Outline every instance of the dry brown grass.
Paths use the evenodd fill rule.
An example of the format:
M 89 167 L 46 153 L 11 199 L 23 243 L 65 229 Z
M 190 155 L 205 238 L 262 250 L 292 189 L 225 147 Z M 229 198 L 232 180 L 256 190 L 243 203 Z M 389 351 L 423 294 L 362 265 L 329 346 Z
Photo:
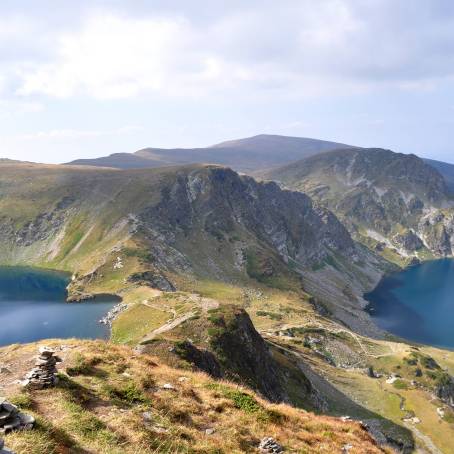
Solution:
M 71 375 L 63 375 L 58 388 L 33 392 L 18 401 L 27 402 L 28 411 L 38 417 L 38 427 L 30 432 L 14 433 L 6 437 L 6 444 L 18 454 L 67 453 L 135 453 L 229 453 L 256 452 L 261 438 L 271 436 L 284 446 L 287 452 L 310 453 L 330 453 L 341 452 L 343 446 L 349 444 L 353 446 L 349 453 L 376 453 L 383 452 L 359 424 L 324 416 L 318 416 L 283 404 L 275 405 L 262 399 L 250 391 L 228 382 L 216 381 L 204 374 L 179 370 L 160 364 L 159 360 L 145 355 L 135 355 L 129 348 L 100 341 L 70 341 L 71 348 L 62 353 L 64 360 L 62 372 L 68 371 Z M 10 364 L 23 364 L 24 355 L 28 358 L 37 345 L 17 348 L 8 355 Z M 18 390 L 7 387 L 6 393 L 11 399 Z M 166 390 L 161 387 L 168 382 L 176 389 Z M 143 412 L 148 412 L 150 421 L 144 422 Z M 205 431 L 211 427 L 216 431 L 208 436 Z

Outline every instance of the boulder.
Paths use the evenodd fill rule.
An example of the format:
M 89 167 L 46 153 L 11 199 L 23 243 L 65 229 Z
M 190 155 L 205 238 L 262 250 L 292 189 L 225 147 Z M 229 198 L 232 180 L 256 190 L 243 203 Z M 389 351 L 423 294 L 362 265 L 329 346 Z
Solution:
M 0 433 L 6 433 L 10 432 L 14 430 L 25 430 L 32 429 L 35 422 L 35 417 L 21 413 L 17 407 L 4 399 L 5 398 L 0 398 Z
M 262 453 L 266 454 L 270 453 L 271 454 L 284 452 L 283 448 L 274 438 L 270 437 L 266 437 L 261 440 L 261 441 L 259 445 L 259 451 Z

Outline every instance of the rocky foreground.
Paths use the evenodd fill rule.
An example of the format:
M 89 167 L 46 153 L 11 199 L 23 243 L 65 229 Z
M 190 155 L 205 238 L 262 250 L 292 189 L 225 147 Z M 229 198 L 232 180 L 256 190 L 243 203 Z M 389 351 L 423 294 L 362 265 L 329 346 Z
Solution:
M 76 452 L 111 453 L 154 453 L 159 452 L 230 453 L 251 452 L 274 453 L 282 452 L 357 453 L 372 453 L 389 452 L 379 447 L 363 427 L 356 422 L 317 415 L 285 405 L 272 405 L 250 391 L 228 382 L 213 380 L 206 375 L 167 367 L 151 356 L 134 354 L 131 349 L 99 341 L 71 341 L 63 345 L 55 341 L 50 344 L 58 353 L 63 362 L 57 364 L 59 381 L 54 386 L 41 389 L 24 387 L 20 380 L 35 362 L 37 344 L 7 347 L 0 350 L 2 360 L 9 365 L 10 374 L 0 374 L 0 390 L 21 412 L 25 411 L 37 421 L 30 430 L 12 430 L 4 436 L 5 445 L 17 454 Z

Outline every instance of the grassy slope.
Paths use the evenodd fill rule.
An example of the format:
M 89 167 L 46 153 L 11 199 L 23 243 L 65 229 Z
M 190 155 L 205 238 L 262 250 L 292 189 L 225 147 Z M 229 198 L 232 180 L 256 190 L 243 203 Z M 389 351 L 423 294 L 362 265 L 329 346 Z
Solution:
M 439 376 L 445 371 L 453 375 L 454 369 L 454 352 L 421 346 L 417 347 L 389 341 L 378 341 L 362 337 L 340 327 L 327 320 L 313 318 L 305 323 L 291 329 L 293 337 L 276 336 L 277 333 L 268 333 L 267 339 L 287 349 L 302 359 L 352 401 L 362 404 L 363 408 L 381 415 L 394 423 L 405 426 L 412 431 L 418 445 L 425 448 L 426 444 L 417 431 L 430 438 L 434 445 L 444 453 L 453 453 L 454 449 L 451 441 L 454 436 L 454 412 L 432 395 Z M 421 358 L 431 357 L 440 365 L 440 369 L 433 370 L 424 366 L 425 362 L 419 358 L 417 364 L 407 363 L 415 355 Z M 343 406 L 338 410 L 334 401 L 333 409 L 335 414 L 341 414 L 347 411 L 352 417 L 368 418 L 358 413 L 352 404 L 350 411 Z M 403 377 L 394 384 L 387 384 L 386 380 L 392 374 L 397 374 Z M 422 421 L 418 424 L 405 423 L 402 419 L 417 416 Z M 370 378 L 367 374 L 367 369 L 371 365 L 381 378 Z M 444 407 L 447 415 L 443 419 L 437 416 L 437 407 Z M 423 377 L 415 377 L 416 367 L 422 368 Z M 308 339 L 316 339 L 316 342 L 308 342 Z
M 102 342 L 68 341 L 62 354 L 63 360 L 58 388 L 27 393 L 19 392 L 10 386 L 5 394 L 26 412 L 34 415 L 38 422 L 35 431 L 11 433 L 5 437 L 6 445 L 20 454 L 87 453 L 123 454 L 170 453 L 226 453 L 255 452 L 261 438 L 272 435 L 290 452 L 325 453 L 340 452 L 344 444 L 352 445 L 351 453 L 378 453 L 383 451 L 377 447 L 365 430 L 358 424 L 324 416 L 319 416 L 284 405 L 272 405 L 250 392 L 231 383 L 216 381 L 203 374 L 174 369 L 161 364 L 159 360 L 146 355 L 132 355 L 131 349 Z M 12 365 L 26 369 L 38 345 L 13 346 L 1 349 L 1 355 Z M 175 390 L 166 390 L 161 387 L 167 383 L 173 384 Z M 208 428 L 214 429 L 214 434 L 205 434 Z M 148 412 L 146 422 L 143 418 L 144 412 Z

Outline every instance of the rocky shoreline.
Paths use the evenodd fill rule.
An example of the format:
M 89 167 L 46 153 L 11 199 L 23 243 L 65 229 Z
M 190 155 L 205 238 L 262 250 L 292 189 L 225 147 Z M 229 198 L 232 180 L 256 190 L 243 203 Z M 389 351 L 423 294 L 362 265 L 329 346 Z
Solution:
M 110 310 L 108 312 L 103 318 L 99 320 L 99 323 L 110 327 L 111 329 L 113 321 L 118 317 L 118 315 L 121 313 L 128 307 L 128 305 L 124 303 L 118 303 Z

